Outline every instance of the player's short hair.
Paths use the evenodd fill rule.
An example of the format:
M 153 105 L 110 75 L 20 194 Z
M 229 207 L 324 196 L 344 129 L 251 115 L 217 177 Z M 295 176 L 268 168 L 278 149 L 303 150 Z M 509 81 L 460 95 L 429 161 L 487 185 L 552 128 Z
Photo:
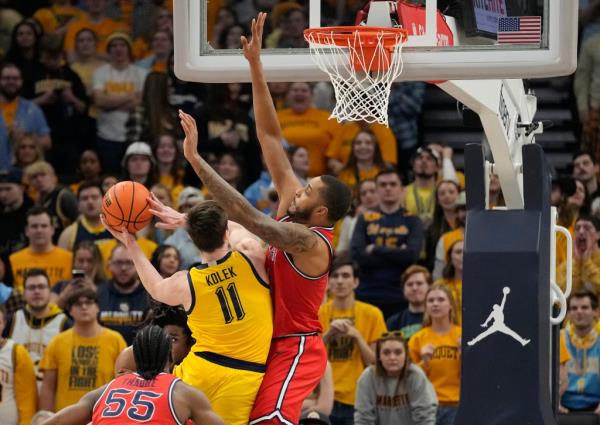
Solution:
M 598 297 L 594 292 L 587 290 L 581 290 L 575 292 L 570 295 L 568 299 L 567 304 L 568 309 L 570 309 L 570 303 L 573 298 L 578 299 L 589 298 L 592 307 L 595 311 L 598 307 L 599 303 Z
M 188 213 L 188 231 L 191 238 L 194 243 L 199 250 L 207 252 L 212 252 L 219 248 L 223 245 L 225 233 L 228 225 L 228 217 L 226 212 L 220 207 L 216 201 L 210 200 L 206 200 L 195 205 Z
M 424 275 L 428 285 L 432 285 L 433 281 L 431 274 L 427 268 L 419 265 L 411 265 L 404 271 L 401 277 L 401 282 L 403 287 L 411 276 L 415 274 L 421 273 Z
M 358 264 L 347 254 L 343 254 L 335 257 L 332 264 L 330 271 L 330 275 L 334 273 L 338 269 L 344 266 L 348 266 L 352 267 L 353 277 L 358 279 L 360 270 Z
M 320 195 L 324 202 L 324 203 L 328 210 L 328 219 L 331 224 L 333 224 L 342 218 L 349 210 L 352 200 L 352 194 L 348 186 L 334 176 L 328 175 L 324 175 L 320 176 L 323 186 L 320 190 Z
M 29 278 L 39 276 L 43 276 L 45 279 L 48 285 L 49 285 L 49 278 L 47 273 L 44 269 L 40 268 L 32 268 L 26 270 L 23 277 L 24 286 L 25 288 L 26 283 Z
M 145 325 L 156 325 L 162 328 L 168 325 L 176 326 L 182 328 L 184 334 L 190 343 L 193 341 L 192 334 L 187 322 L 187 315 L 182 306 L 171 306 L 152 300 L 150 308 L 145 320 Z
M 104 194 L 101 183 L 99 180 L 94 180 L 90 181 L 83 181 L 79 186 L 77 192 L 77 199 L 79 199 L 82 191 L 88 189 L 92 188 L 96 188 L 101 192 L 99 193 L 103 196 Z
M 133 352 L 138 374 L 146 380 L 152 379 L 164 370 L 167 362 L 171 360 L 171 341 L 167 333 L 160 327 L 156 325 L 149 325 L 139 330 L 136 334 L 133 343 Z

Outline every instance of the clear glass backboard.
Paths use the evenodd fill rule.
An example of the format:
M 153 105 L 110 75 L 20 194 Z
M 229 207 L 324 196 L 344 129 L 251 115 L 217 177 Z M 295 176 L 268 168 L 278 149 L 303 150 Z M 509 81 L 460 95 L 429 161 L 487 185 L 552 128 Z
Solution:
M 570 74 L 576 69 L 576 56 L 578 0 L 416 0 L 397 2 L 397 12 L 392 17 L 394 23 L 407 29 L 410 37 L 403 50 L 404 69 L 398 80 L 425 80 L 523 78 L 546 77 Z M 180 79 L 203 82 L 248 82 L 250 77 L 247 64 L 240 50 L 239 37 L 243 32 L 247 34 L 250 21 L 260 10 L 270 13 L 264 38 L 265 44 L 263 59 L 266 76 L 269 81 L 324 81 L 328 78 L 311 59 L 308 46 L 302 35 L 304 28 L 343 25 L 354 25 L 366 2 L 354 0 L 298 0 L 292 1 L 260 0 L 234 3 L 240 25 L 221 32 L 223 18 L 229 13 L 223 8 L 224 0 L 178 0 L 174 2 L 175 36 L 175 70 Z

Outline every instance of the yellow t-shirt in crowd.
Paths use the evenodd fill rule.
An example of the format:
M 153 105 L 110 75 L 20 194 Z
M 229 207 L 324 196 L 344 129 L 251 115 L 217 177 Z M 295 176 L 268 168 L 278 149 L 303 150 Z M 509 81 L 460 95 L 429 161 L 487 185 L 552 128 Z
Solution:
M 440 403 L 458 403 L 460 391 L 460 380 L 461 358 L 460 348 L 461 330 L 460 326 L 453 325 L 449 331 L 442 335 L 437 334 L 430 326 L 425 327 L 412 336 L 409 341 L 409 352 L 411 360 L 422 368 L 433 385 Z M 433 345 L 435 349 L 432 357 L 426 366 L 422 361 L 420 353 L 422 348 L 429 344 Z
M 120 352 L 126 347 L 125 341 L 119 333 L 103 327 L 101 334 L 95 337 L 82 337 L 78 335 L 71 329 L 62 332 L 52 339 L 45 352 L 40 362 L 40 370 L 57 370 L 55 405 L 55 411 L 78 402 L 83 395 L 111 381 L 114 377 L 114 367 L 115 361 Z
M 82 19 L 87 18 L 87 13 L 76 7 L 68 6 L 53 5 L 48 8 L 43 8 L 36 11 L 33 16 L 41 25 L 44 33 L 50 33 L 56 31 L 71 19 Z
M 167 187 L 170 191 L 171 199 L 173 203 L 173 208 L 178 209 L 178 199 L 180 194 L 184 187 L 181 183 L 184 172 L 182 168 L 178 174 L 180 174 L 179 179 L 174 179 L 172 175 L 168 174 L 161 175 L 159 178 L 159 183 Z
M 359 346 L 352 337 L 341 336 L 327 344 L 328 358 L 332 368 L 334 387 L 334 400 L 345 404 L 354 405 L 357 381 L 365 367 L 369 366 L 363 363 Z M 339 310 L 334 307 L 332 299 L 320 307 L 319 318 L 324 333 L 328 331 L 332 321 L 336 319 L 350 319 L 368 344 L 375 343 L 387 329 L 382 312 L 376 307 L 360 301 L 355 301 L 353 307 L 347 310 Z
M 312 107 L 301 114 L 297 114 L 290 109 L 285 109 L 278 112 L 278 116 L 282 130 L 284 139 L 290 144 L 306 148 L 309 154 L 309 176 L 313 177 L 322 175 L 326 173 L 327 167 L 325 154 L 329 145 L 336 136 L 341 126 L 334 120 L 329 120 L 329 112 Z
M 347 185 L 350 189 L 350 190 L 354 191 L 358 183 L 365 180 L 370 179 L 374 179 L 381 170 L 379 166 L 374 166 L 368 170 L 359 170 L 358 175 L 358 182 L 356 176 L 356 171 L 349 168 L 345 168 L 340 171 L 337 177 L 341 181 Z
M 356 122 L 345 122 L 340 126 L 340 130 L 328 148 L 325 154 L 328 158 L 335 159 L 345 164 L 349 159 L 352 147 L 352 142 L 361 129 L 361 126 Z M 366 127 L 373 132 L 376 137 L 384 161 L 391 164 L 397 164 L 397 146 L 396 139 L 391 129 L 379 123 L 375 123 Z
M 462 322 L 462 280 L 458 279 L 449 279 L 443 278 L 435 281 L 434 284 L 442 284 L 448 287 L 451 291 L 457 307 L 456 313 L 457 319 L 460 325 Z
M 433 218 L 433 216 L 435 205 L 435 186 L 427 188 L 417 188 L 413 183 L 405 187 L 405 209 L 409 214 L 418 216 L 422 218 Z
M 13 275 L 13 287 L 23 292 L 24 275 L 27 270 L 33 268 L 40 268 L 45 270 L 49 278 L 49 282 L 51 287 L 59 281 L 71 278 L 72 262 L 72 253 L 59 247 L 54 246 L 50 251 L 42 253 L 35 253 L 31 251 L 30 246 L 16 252 L 9 257 Z
M 109 269 L 109 265 L 108 265 L 111 254 L 117 243 L 116 239 L 108 239 L 96 243 L 100 251 L 102 258 L 104 266 L 104 271 L 107 278 L 111 278 L 112 274 Z M 137 242 L 140 247 L 142 251 L 149 260 L 152 258 L 152 255 L 158 246 L 156 243 L 148 239 L 139 237 L 141 238 L 137 238 Z
M 92 21 L 87 16 L 80 19 L 75 20 L 68 25 L 64 39 L 64 47 L 65 51 L 73 51 L 75 47 L 76 36 L 79 31 L 85 28 L 88 28 L 95 32 L 98 38 L 97 48 L 97 52 L 102 55 L 106 54 L 106 38 L 112 33 L 116 31 L 121 31 L 128 32 L 130 28 L 126 24 L 114 20 L 110 18 L 104 18 L 99 21 Z
M 566 344 L 564 332 L 560 332 L 559 345 L 559 362 L 561 365 L 567 362 L 571 359 L 571 356 L 569 352 Z

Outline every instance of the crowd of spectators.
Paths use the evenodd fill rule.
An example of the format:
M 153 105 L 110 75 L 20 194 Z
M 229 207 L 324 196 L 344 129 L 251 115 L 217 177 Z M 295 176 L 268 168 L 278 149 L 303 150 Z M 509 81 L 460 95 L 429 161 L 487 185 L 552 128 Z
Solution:
M 265 214 L 274 215 L 279 200 L 263 163 L 253 120 L 251 86 L 239 83 L 205 85 L 178 80 L 173 71 L 173 4 L 167 0 L 120 1 L 116 0 L 2 0 L 0 12 L 0 313 L 0 328 L 9 342 L 0 347 L 0 385 L 13 388 L 13 397 L 1 397 L 0 410 L 4 424 L 27 424 L 37 410 L 54 411 L 77 401 L 82 395 L 112 379 L 116 359 L 153 307 L 128 255 L 100 222 L 102 195 L 119 180 L 134 180 L 144 185 L 163 203 L 185 213 L 210 195 L 183 159 L 178 109 L 192 114 L 198 122 L 200 152 L 221 176 Z M 456 169 L 453 150 L 442 142 L 423 146 L 419 128 L 426 83 L 414 82 L 393 85 L 389 109 L 390 127 L 362 122 L 338 123 L 329 119 L 328 87 L 306 83 L 270 83 L 291 165 L 300 180 L 326 173 L 337 175 L 355 193 L 352 208 L 335 228 L 336 257 L 330 276 L 328 296 L 319 314 L 330 365 L 318 389 L 305 403 L 305 418 L 332 424 L 451 424 L 459 401 L 462 269 L 465 211 L 464 174 Z M 572 171 L 554 179 L 551 203 L 559 209 L 559 222 L 573 234 L 573 292 L 563 338 L 571 358 L 566 364 L 561 412 L 600 412 L 600 343 L 597 317 L 600 276 L 600 1 L 581 1 L 581 61 L 574 79 L 582 149 L 573 156 Z M 307 2 L 269 0 L 239 1 L 209 1 L 208 40 L 214 48 L 240 49 L 239 35 L 248 33 L 247 23 L 259 10 L 270 12 L 265 35 L 266 47 L 306 47 L 302 32 L 307 26 Z M 165 278 L 202 260 L 185 228 L 169 231 L 151 225 L 136 234 L 140 247 Z M 323 16 L 327 24 L 350 24 L 362 2 L 323 1 Z M 557 237 L 557 278 L 564 287 L 566 264 L 564 239 Z M 490 208 L 504 205 L 497 176 L 490 176 Z M 13 352 L 12 363 L 2 363 Z

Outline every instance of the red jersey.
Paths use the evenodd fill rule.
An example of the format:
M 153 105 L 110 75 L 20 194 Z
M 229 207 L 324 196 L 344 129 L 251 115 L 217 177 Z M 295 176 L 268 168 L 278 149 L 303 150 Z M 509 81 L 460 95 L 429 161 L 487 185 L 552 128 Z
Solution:
M 318 312 L 325 293 L 328 281 L 329 269 L 323 274 L 319 276 L 309 276 L 301 272 L 294 264 L 292 255 L 270 245 L 266 257 L 266 270 L 270 279 L 271 293 L 274 309 L 274 321 L 273 338 L 294 334 L 322 332 L 322 327 L 318 318 Z M 310 229 L 325 241 L 329 247 L 330 265 L 333 255 L 331 242 L 333 238 L 333 228 L 311 227 Z M 284 217 L 280 221 L 289 221 L 289 217 Z
M 176 416 L 172 396 L 175 385 L 180 379 L 168 373 L 161 373 L 151 380 L 146 380 L 136 373 L 128 373 L 118 377 L 109 383 L 94 406 L 92 417 L 92 424 L 97 425 L 128 424 L 147 423 L 167 425 L 182 424 Z

